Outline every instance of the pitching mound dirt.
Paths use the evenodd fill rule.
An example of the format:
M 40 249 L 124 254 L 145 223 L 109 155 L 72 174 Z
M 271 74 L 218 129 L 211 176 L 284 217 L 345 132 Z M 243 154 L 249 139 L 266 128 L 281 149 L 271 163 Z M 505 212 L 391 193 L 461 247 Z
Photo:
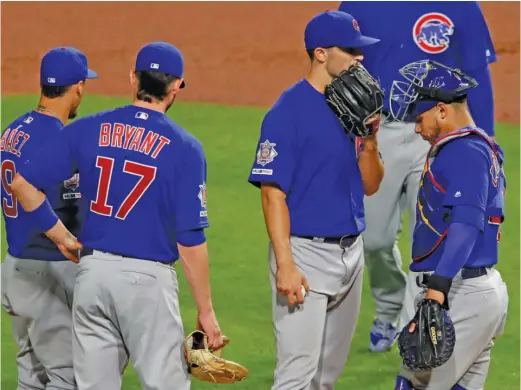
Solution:
M 214 3 L 184 2 L 10 2 L 1 4 L 2 38 L 1 66 L 2 94 L 34 93 L 38 91 L 38 71 L 40 58 L 51 47 L 66 45 L 76 46 L 87 54 L 90 65 L 101 75 L 100 79 L 88 84 L 89 92 L 111 95 L 129 95 L 128 72 L 131 68 L 138 48 L 149 41 L 166 40 L 175 43 L 186 56 L 186 79 L 189 87 L 180 95 L 180 100 L 215 102 L 228 104 L 269 106 L 286 87 L 301 77 L 307 69 L 307 59 L 303 49 L 303 29 L 308 19 L 321 10 L 338 8 L 338 2 L 218 2 Z M 519 123 L 519 66 L 519 19 L 520 11 L 518 2 L 485 2 L 483 6 L 500 60 L 492 66 L 494 84 L 496 119 L 504 122 Z

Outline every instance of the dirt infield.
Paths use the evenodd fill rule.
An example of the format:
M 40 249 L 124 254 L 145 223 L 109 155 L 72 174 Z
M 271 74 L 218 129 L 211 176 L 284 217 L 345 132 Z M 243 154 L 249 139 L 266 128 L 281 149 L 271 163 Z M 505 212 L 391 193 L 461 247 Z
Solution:
M 179 98 L 186 101 L 203 101 L 242 105 L 269 106 L 284 88 L 302 76 L 307 68 L 307 59 L 303 49 L 303 31 L 306 21 L 318 11 L 338 8 L 338 2 L 262 2 L 213 3 L 191 2 L 166 3 L 106 2 L 60 2 L 46 3 L 10 2 L 1 4 L 2 37 L 1 66 L 2 94 L 37 93 L 39 59 L 52 46 L 71 45 L 80 48 L 87 54 L 91 66 L 102 77 L 88 86 L 90 92 L 112 95 L 125 95 L 129 93 L 128 74 L 137 50 L 144 43 L 154 40 L 165 40 L 173 42 L 183 51 L 186 59 L 186 78 L 188 87 Z M 492 66 L 495 94 L 496 118 L 502 122 L 519 123 L 519 66 L 519 20 L 520 10 L 518 2 L 491 2 L 482 4 L 500 60 Z

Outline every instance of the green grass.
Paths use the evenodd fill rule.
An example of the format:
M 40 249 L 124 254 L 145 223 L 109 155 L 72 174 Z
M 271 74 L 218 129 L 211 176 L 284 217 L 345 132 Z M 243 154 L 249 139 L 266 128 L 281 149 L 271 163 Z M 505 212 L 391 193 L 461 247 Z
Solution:
M 202 141 L 208 158 L 208 203 L 211 228 L 207 231 L 210 251 L 212 288 L 216 312 L 223 331 L 233 340 L 226 352 L 227 357 L 242 363 L 250 370 L 250 376 L 246 381 L 233 386 L 237 389 L 262 390 L 270 388 L 275 364 L 267 258 L 267 238 L 263 221 L 258 190 L 247 183 L 264 109 L 228 107 L 202 104 L 175 103 L 171 111 L 172 117 Z M 520 343 L 519 310 L 519 126 L 499 125 L 496 134 L 506 153 L 506 167 L 508 183 L 507 200 L 507 216 L 503 230 L 499 269 L 508 285 L 510 294 L 510 313 L 505 335 L 497 341 L 492 353 L 492 361 L 486 389 L 499 390 L 519 390 L 519 347 Z M 374 308 L 366 279 L 361 312 L 349 359 L 337 388 L 363 390 L 389 390 L 393 387 L 395 375 L 399 366 L 399 357 L 396 347 L 389 353 L 372 354 L 367 351 L 368 339 Z M 15 346 L 10 331 L 10 318 L 2 312 L 2 387 L 9 390 L 16 388 Z M 34 107 L 37 99 L 33 96 L 17 96 L 2 99 L 2 128 L 22 112 Z M 195 308 L 182 275 L 180 275 L 181 307 L 187 333 L 195 324 Z M 124 104 L 129 101 L 96 96 L 86 98 L 79 113 L 83 115 Z M 124 390 L 141 389 L 134 371 L 130 368 L 125 374 Z M 193 389 L 222 388 L 193 381 Z M 403 232 L 400 245 L 404 254 L 408 252 L 406 240 L 407 232 Z M 2 257 L 6 250 L 5 240 L 2 240 Z

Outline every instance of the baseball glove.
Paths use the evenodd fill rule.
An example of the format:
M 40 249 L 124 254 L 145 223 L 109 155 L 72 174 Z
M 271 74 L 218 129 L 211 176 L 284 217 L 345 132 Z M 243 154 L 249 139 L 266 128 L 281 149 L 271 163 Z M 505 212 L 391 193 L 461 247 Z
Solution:
M 219 384 L 231 384 L 245 379 L 248 373 L 247 369 L 239 364 L 222 358 L 222 353 L 223 349 L 230 341 L 228 338 L 223 336 L 224 343 L 222 347 L 216 350 L 209 350 L 208 345 L 208 338 L 204 332 L 197 330 L 189 335 L 185 340 L 186 357 L 188 365 L 189 371 L 193 377 L 201 381 Z
M 419 371 L 430 370 L 440 366 L 447 362 L 451 356 L 453 352 L 456 340 L 455 329 L 446 309 L 438 302 L 432 299 L 423 299 L 418 306 L 418 309 L 413 319 L 402 330 L 399 335 L 398 344 L 401 357 L 405 366 L 413 371 Z
M 379 84 L 367 71 L 361 64 L 358 64 L 343 72 L 337 77 L 333 78 L 332 82 L 325 88 L 325 94 L 326 102 L 333 111 L 340 121 L 346 133 L 362 138 L 375 135 L 378 130 L 380 123 L 380 117 L 383 105 L 384 93 Z

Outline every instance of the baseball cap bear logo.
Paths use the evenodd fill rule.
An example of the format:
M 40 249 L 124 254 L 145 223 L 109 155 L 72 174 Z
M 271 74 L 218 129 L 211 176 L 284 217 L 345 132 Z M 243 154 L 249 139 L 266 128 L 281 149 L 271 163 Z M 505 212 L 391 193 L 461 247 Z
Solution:
M 360 28 L 356 19 L 353 19 L 353 26 L 355 30 L 360 31 Z

